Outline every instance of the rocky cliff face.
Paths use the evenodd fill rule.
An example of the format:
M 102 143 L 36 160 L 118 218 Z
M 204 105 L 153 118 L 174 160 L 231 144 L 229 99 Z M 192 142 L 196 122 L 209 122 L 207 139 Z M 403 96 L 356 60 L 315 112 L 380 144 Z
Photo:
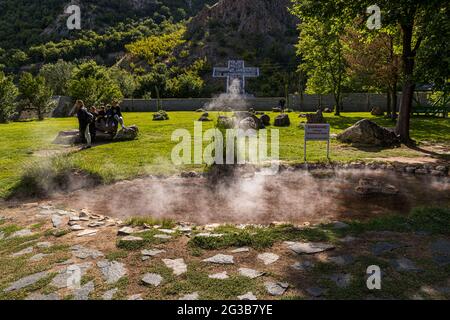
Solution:
M 287 8 L 290 4 L 289 0 L 221 0 L 210 8 L 205 8 L 192 20 L 191 25 L 192 29 L 203 27 L 210 23 L 219 22 L 233 26 L 236 32 L 243 33 L 283 33 L 290 28 L 295 28 L 295 18 L 289 13 Z

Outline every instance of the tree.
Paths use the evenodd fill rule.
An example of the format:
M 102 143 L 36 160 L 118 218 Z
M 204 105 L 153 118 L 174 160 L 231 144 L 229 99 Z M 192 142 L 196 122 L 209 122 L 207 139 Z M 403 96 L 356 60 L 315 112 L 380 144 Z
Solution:
M 450 7 L 449 1 L 433 0 L 398 0 L 394 1 L 388 0 L 380 0 L 376 2 L 382 10 L 382 19 L 383 27 L 399 28 L 401 32 L 402 60 L 402 76 L 403 88 L 399 116 L 396 128 L 396 132 L 402 141 L 407 144 L 411 143 L 410 132 L 410 117 L 412 109 L 413 95 L 417 80 L 415 76 L 416 58 L 423 44 L 428 39 L 442 36 L 448 27 L 448 18 Z M 325 0 L 321 1 L 307 0 L 294 0 L 293 12 L 303 19 L 313 17 L 324 23 L 333 19 L 354 19 L 361 16 L 373 2 L 368 0 Z
M 6 76 L 3 72 L 0 71 L 0 123 L 6 123 L 14 113 L 16 109 L 16 100 L 18 93 L 18 91 L 11 78 Z
M 46 113 L 50 111 L 53 106 L 54 108 L 54 102 L 52 98 L 53 93 L 51 89 L 46 85 L 44 77 L 40 76 L 33 77 L 33 75 L 29 73 L 23 73 L 19 81 L 19 88 L 21 101 L 20 102 L 20 111 L 24 111 L 27 110 L 36 112 L 39 120 L 43 120 Z
M 399 54 L 399 50 L 398 41 L 395 30 L 384 29 L 382 32 L 367 35 L 366 32 L 352 27 L 348 27 L 343 38 L 346 49 L 344 54 L 348 67 L 347 71 L 349 75 L 352 88 L 357 88 L 366 91 L 380 91 L 384 90 L 387 94 L 387 111 L 388 115 L 395 114 L 397 107 L 397 88 L 400 75 L 400 64 L 401 58 Z
M 313 18 L 303 18 L 299 26 L 300 31 L 299 42 L 297 46 L 297 52 L 302 59 L 300 70 L 306 73 L 309 78 L 307 84 L 307 91 L 322 94 L 331 92 L 334 96 L 335 102 L 335 114 L 339 115 L 342 108 L 342 91 L 346 70 L 346 62 L 344 58 L 342 41 L 341 36 L 345 26 L 344 20 L 337 19 L 326 22 L 320 21 L 312 17 Z
M 114 66 L 114 67 L 110 68 L 109 71 L 109 75 L 111 79 L 119 85 L 121 91 L 123 96 L 129 98 L 133 97 L 133 95 L 136 89 L 137 84 L 135 79 L 132 74 L 131 74 L 127 71 Z
M 108 71 L 105 67 L 97 65 L 96 61 L 88 61 L 76 67 L 73 73 L 73 75 L 69 83 L 69 93 L 72 98 L 83 100 L 87 106 L 93 106 L 99 103 L 111 103 L 115 98 L 119 100 L 123 98 L 123 95 L 118 84 L 113 80 L 111 78 Z
M 52 89 L 54 94 L 57 95 L 64 96 L 68 95 L 69 82 L 71 78 L 74 67 L 72 63 L 62 60 L 58 60 L 58 62 L 53 64 L 47 64 L 42 67 L 39 74 L 44 77 L 48 86 Z

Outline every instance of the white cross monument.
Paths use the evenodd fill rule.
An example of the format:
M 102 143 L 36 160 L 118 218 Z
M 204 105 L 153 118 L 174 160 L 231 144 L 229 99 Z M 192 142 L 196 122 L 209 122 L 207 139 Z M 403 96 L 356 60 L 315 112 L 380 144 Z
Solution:
M 227 93 L 230 93 L 230 88 L 232 83 L 235 79 L 239 79 L 240 85 L 240 94 L 245 95 L 245 84 L 246 78 L 255 78 L 260 76 L 259 68 L 249 67 L 245 67 L 245 62 L 241 60 L 229 60 L 228 63 L 228 68 L 222 67 L 215 67 L 213 71 L 213 77 L 218 78 L 227 78 Z

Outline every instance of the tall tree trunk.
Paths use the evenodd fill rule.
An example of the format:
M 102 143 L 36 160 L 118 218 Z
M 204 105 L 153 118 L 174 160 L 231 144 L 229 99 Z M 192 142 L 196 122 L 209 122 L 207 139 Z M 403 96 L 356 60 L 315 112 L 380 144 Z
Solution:
M 387 101 L 386 110 L 387 116 L 391 117 L 391 109 L 392 111 L 391 104 L 392 106 L 391 102 L 392 94 L 391 89 L 388 85 L 387 90 Z
M 396 129 L 396 132 L 399 136 L 402 142 L 409 145 L 412 141 L 410 138 L 410 118 L 415 87 L 413 76 L 415 61 L 414 62 L 416 49 L 412 50 L 413 23 L 408 24 L 404 24 L 401 26 L 403 35 L 403 53 L 402 57 L 403 63 L 403 72 L 404 82 L 403 86 L 402 97 Z
M 392 115 L 394 119 L 395 119 L 397 112 L 397 82 L 394 83 L 396 84 L 394 84 L 391 92 L 392 96 L 391 97 Z

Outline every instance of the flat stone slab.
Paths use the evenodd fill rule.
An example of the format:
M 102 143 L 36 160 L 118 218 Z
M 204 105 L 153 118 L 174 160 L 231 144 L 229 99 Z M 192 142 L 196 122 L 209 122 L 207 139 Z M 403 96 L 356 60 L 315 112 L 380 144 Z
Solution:
M 12 254 L 11 256 L 13 257 L 17 257 L 22 256 L 27 254 L 31 254 L 33 251 L 33 247 L 30 247 L 26 248 L 18 252 Z
M 9 238 L 24 237 L 28 236 L 32 236 L 35 234 L 29 229 L 21 229 L 23 230 L 19 230 L 11 234 Z
M 158 232 L 161 232 L 167 234 L 172 234 L 176 233 L 176 231 L 171 229 L 158 229 Z
M 372 246 L 371 251 L 374 255 L 378 256 L 386 253 L 391 252 L 396 249 L 403 247 L 403 245 L 397 243 L 385 242 L 377 242 Z
M 39 242 L 35 245 L 39 248 L 49 248 L 53 246 L 54 245 L 50 242 Z
M 264 284 L 268 293 L 273 296 L 279 296 L 283 295 L 286 291 L 288 289 L 289 285 L 288 283 L 280 282 L 267 282 Z
M 81 231 L 86 229 L 80 225 L 76 224 L 71 226 L 70 227 L 71 231 Z
M 104 254 L 98 250 L 94 249 L 87 248 L 83 246 L 79 245 L 71 246 L 72 254 L 76 257 L 81 259 L 85 259 L 89 258 L 96 259 L 104 256 Z
M 90 229 L 92 230 L 86 230 L 82 231 L 76 235 L 78 236 L 76 237 L 91 236 L 95 235 L 98 231 L 99 230 L 94 229 Z
M 89 300 L 89 295 L 94 291 L 95 287 L 95 285 L 93 281 L 90 281 L 84 285 L 79 289 L 75 290 L 73 296 L 74 294 L 74 300 L 79 301 L 85 300 Z
M 300 242 L 287 242 L 288 248 L 298 254 L 313 254 L 322 252 L 334 249 L 336 247 L 332 245 L 325 243 Z
M 48 271 L 43 271 L 45 272 L 41 272 L 27 276 L 18 280 L 14 282 L 8 287 L 3 291 L 5 292 L 9 292 L 19 290 L 34 284 L 40 280 L 45 278 L 48 274 Z
M 340 273 L 338 274 L 334 274 L 329 277 L 329 279 L 335 283 L 339 288 L 345 288 L 349 286 L 351 282 L 352 278 L 353 277 L 349 274 L 344 274 Z
M 430 247 L 431 252 L 432 250 L 433 258 L 434 262 L 441 266 L 444 266 L 450 264 L 450 241 L 443 239 L 439 239 L 431 244 Z
M 415 263 L 409 259 L 405 258 L 398 258 L 400 259 L 395 259 L 391 260 L 391 264 L 394 268 L 396 271 L 403 272 L 417 272 L 421 271 L 421 269 L 417 267 Z
M 120 241 L 131 242 L 140 242 L 144 241 L 144 239 L 140 237 L 132 236 L 126 236 L 121 238 L 120 237 Z
M 142 279 L 142 282 L 147 285 L 151 285 L 157 287 L 160 285 L 163 280 L 163 277 L 158 274 L 152 273 L 148 273 L 144 275 Z
M 312 269 L 315 265 L 313 262 L 307 261 L 303 261 L 301 262 L 297 262 L 290 266 L 294 269 L 300 271 L 307 271 Z
M 198 233 L 200 234 L 196 234 L 195 237 L 199 237 L 212 238 L 218 238 L 223 237 L 223 234 L 213 233 Z
M 118 235 L 130 235 L 136 232 L 135 231 L 133 228 L 129 227 L 124 227 L 118 230 Z
M 59 215 L 54 215 L 56 214 L 52 215 L 51 220 L 54 228 L 59 228 L 67 224 L 68 220 L 69 219 L 65 219 Z
M 166 252 L 165 250 L 161 250 L 155 249 L 153 250 L 142 250 L 141 253 L 142 256 L 153 257 L 161 254 Z
M 346 266 L 352 264 L 355 260 L 352 255 L 340 255 L 342 256 L 337 256 L 327 257 L 327 261 L 331 263 L 335 264 L 339 266 Z
M 34 262 L 38 262 L 45 258 L 45 257 L 49 255 L 47 254 L 46 254 L 41 253 L 37 254 L 33 256 L 29 259 L 29 261 Z
M 251 250 L 247 247 L 242 247 L 244 248 L 240 248 L 232 250 L 231 253 L 243 253 L 248 252 Z
M 115 283 L 127 274 L 127 269 L 126 269 L 124 264 L 116 261 L 112 261 L 102 260 L 97 263 L 97 265 L 100 269 L 106 282 L 109 284 L 111 284 Z
M 205 262 L 217 264 L 234 264 L 234 257 L 230 255 L 218 254 L 214 256 L 203 260 L 203 262 Z
M 225 272 L 213 274 L 208 276 L 209 278 L 214 279 L 224 280 L 229 278 L 229 277 L 226 271 L 223 271 Z
M 249 301 L 252 300 L 257 300 L 257 297 L 251 292 L 247 292 L 246 294 L 238 296 L 237 298 L 240 300 L 245 300 L 243 301 L 247 300 Z
M 173 270 L 173 273 L 178 276 L 187 272 L 187 266 L 184 261 L 185 260 L 181 258 L 179 259 L 164 259 L 162 260 L 167 267 Z
M 51 285 L 55 287 L 60 289 L 79 285 L 79 282 L 88 269 L 89 269 L 94 265 L 90 262 L 85 262 L 87 263 L 73 264 L 69 265 L 61 270 L 59 272 L 51 281 Z
M 187 294 L 179 298 L 178 300 L 183 301 L 194 301 L 199 299 L 199 295 L 198 292 L 193 292 L 195 293 Z
M 306 291 L 310 296 L 315 297 L 320 297 L 327 293 L 326 292 L 328 290 L 320 287 L 309 287 L 311 288 L 307 288 Z
M 112 300 L 114 296 L 118 291 L 117 287 L 107 291 L 102 295 L 102 299 L 105 300 Z
M 257 258 L 262 261 L 265 265 L 269 265 L 274 263 L 275 262 L 279 259 L 279 256 L 275 254 L 271 253 L 261 253 L 263 254 L 258 254 Z
M 54 301 L 61 300 L 58 294 L 56 293 L 52 293 L 47 295 L 39 293 L 32 293 L 25 298 L 25 300 L 44 301 Z
M 165 240 L 173 239 L 172 238 L 172 236 L 165 234 L 156 234 L 158 235 L 154 235 L 154 238 Z
M 246 277 L 253 279 L 257 278 L 264 275 L 264 272 L 261 272 L 253 269 L 247 268 L 239 268 L 238 270 L 240 275 Z
M 141 294 L 135 294 L 133 295 L 128 296 L 127 300 L 132 301 L 144 300 L 143 299 Z

